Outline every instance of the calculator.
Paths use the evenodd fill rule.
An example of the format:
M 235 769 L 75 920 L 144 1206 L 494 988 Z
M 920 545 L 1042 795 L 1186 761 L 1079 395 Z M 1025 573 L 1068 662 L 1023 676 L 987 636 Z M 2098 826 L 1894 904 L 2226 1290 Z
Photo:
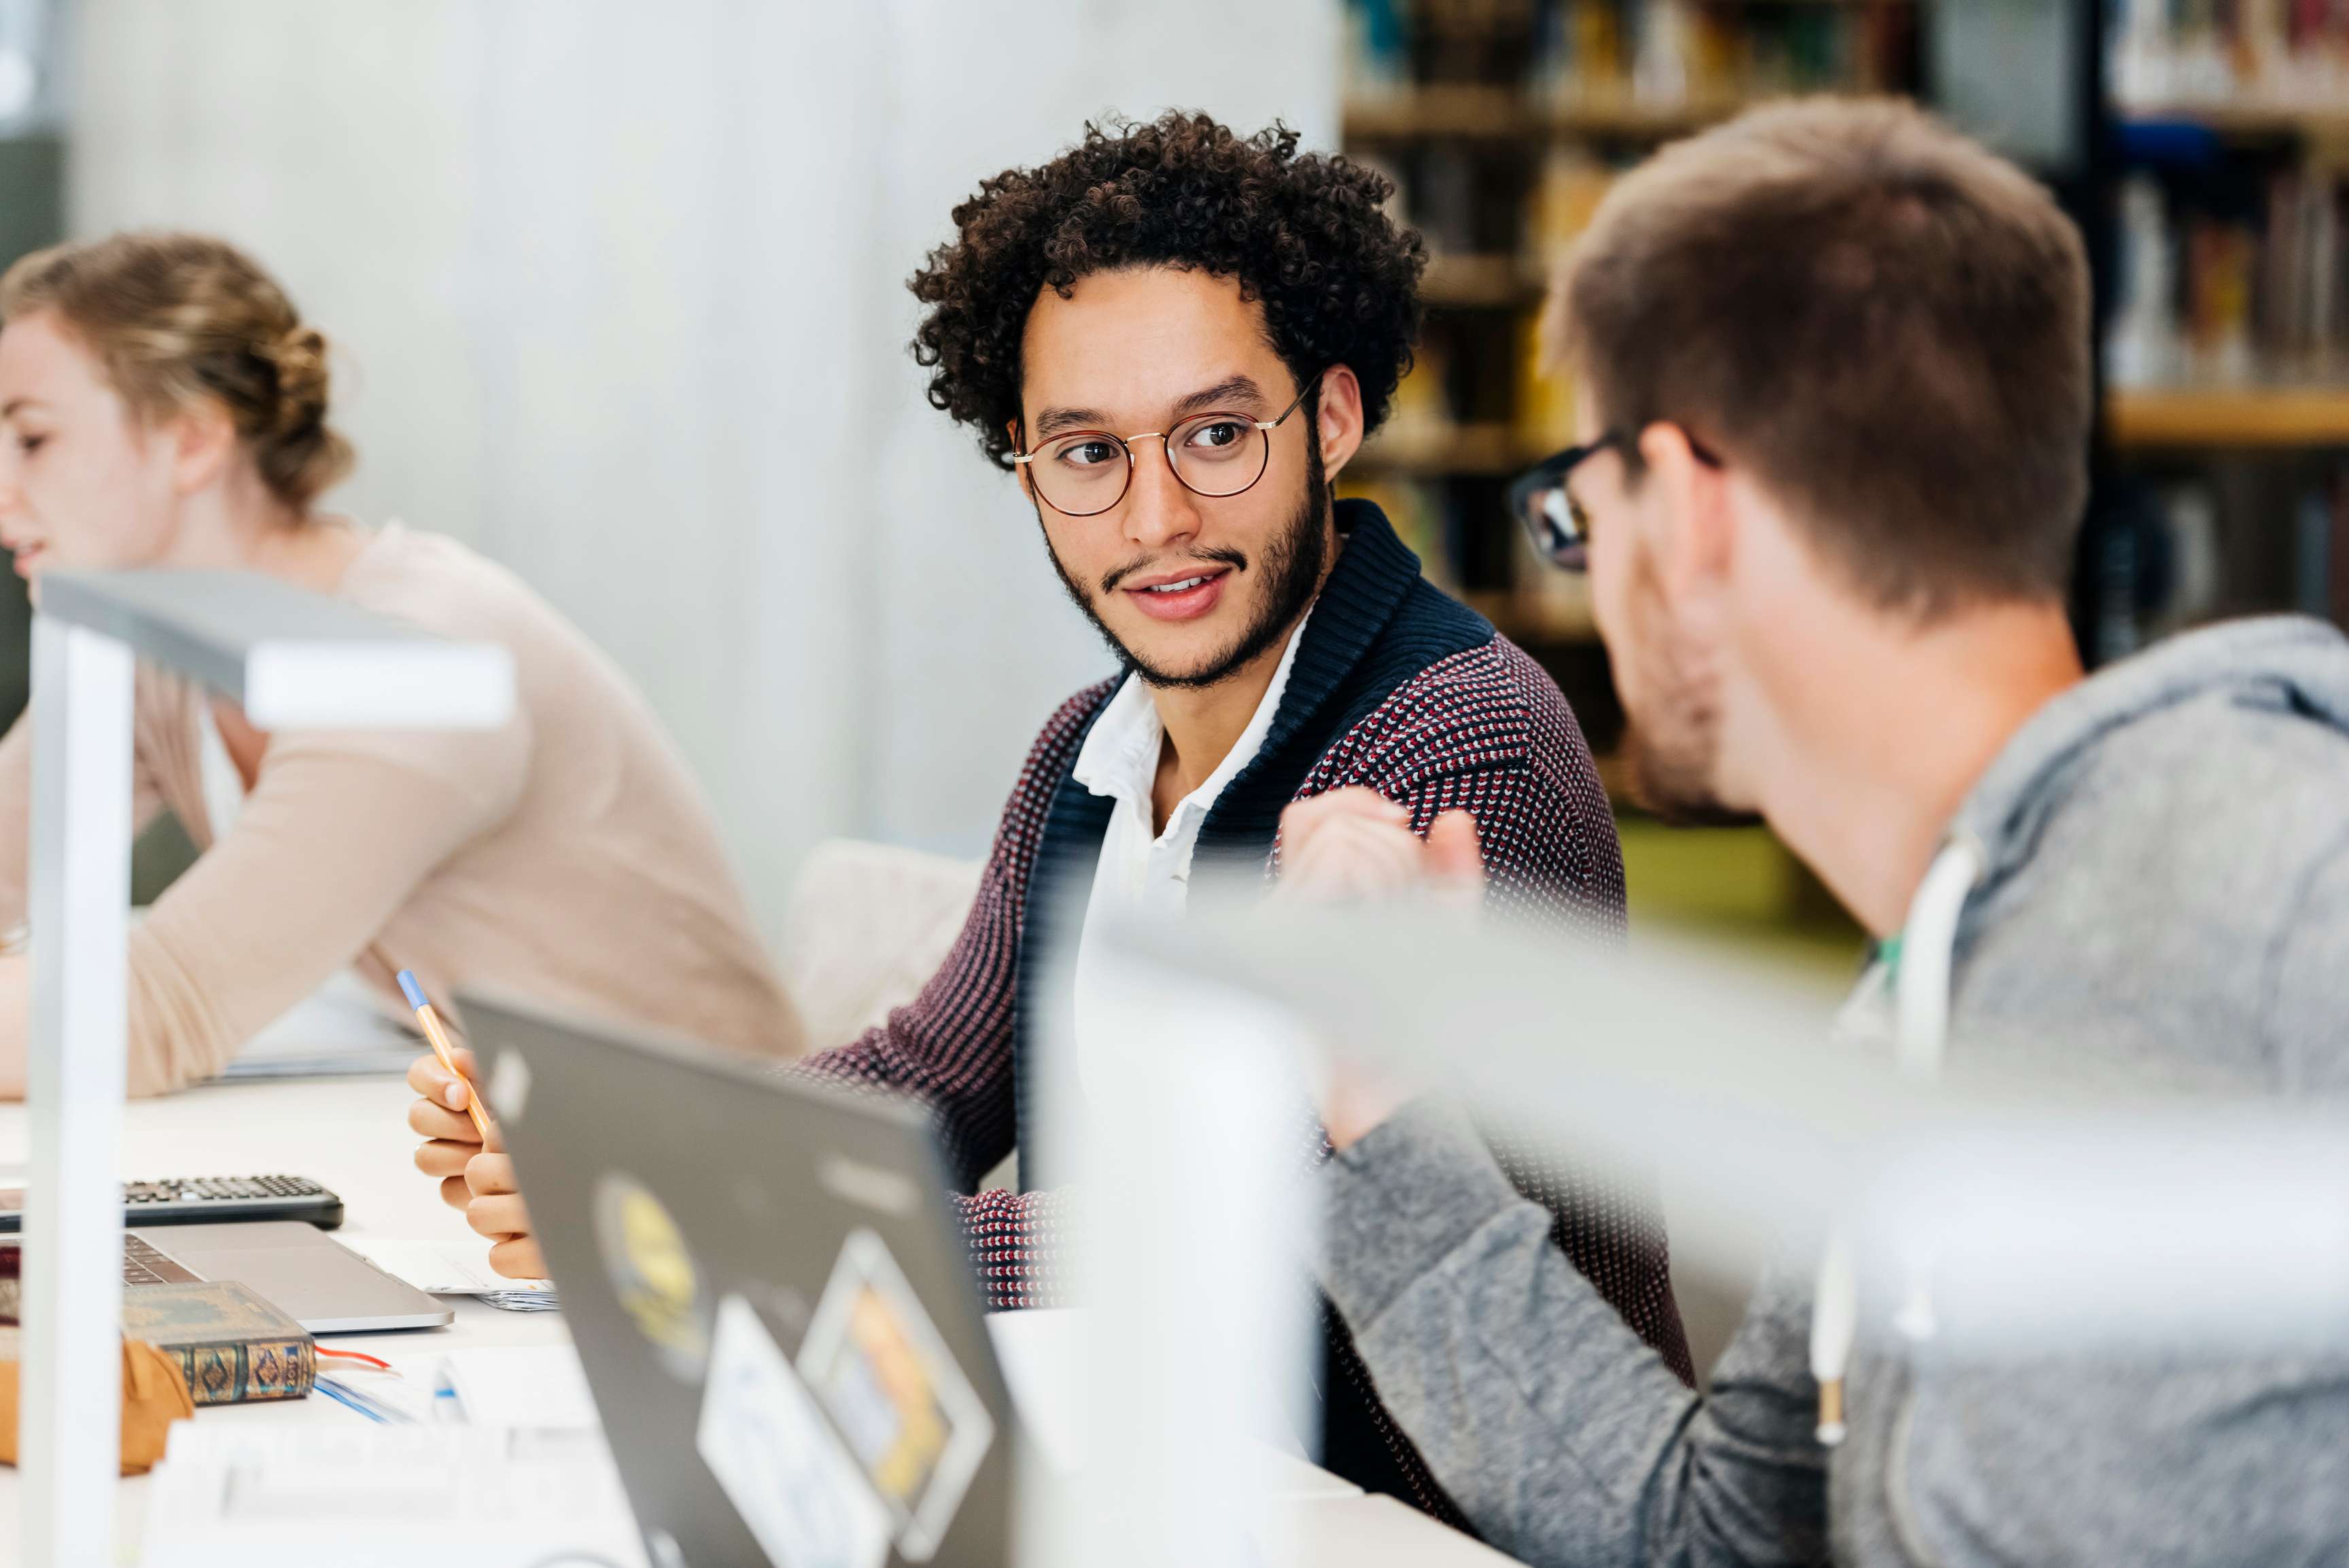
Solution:
M 137 1226 L 280 1220 L 304 1221 L 325 1230 L 339 1227 L 345 1215 L 341 1199 L 316 1181 L 298 1176 L 265 1175 L 127 1182 L 123 1188 L 125 1224 Z M 0 1233 L 19 1232 L 22 1227 L 25 1193 L 21 1188 L 0 1189 Z

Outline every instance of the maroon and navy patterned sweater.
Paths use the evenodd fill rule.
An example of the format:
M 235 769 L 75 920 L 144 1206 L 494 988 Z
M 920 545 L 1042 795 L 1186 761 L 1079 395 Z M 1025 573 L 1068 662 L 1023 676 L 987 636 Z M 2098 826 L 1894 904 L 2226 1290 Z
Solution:
M 1368 502 L 1340 501 L 1337 522 L 1346 542 L 1309 620 L 1282 700 L 1259 756 L 1226 788 L 1201 827 L 1200 862 L 1243 858 L 1277 873 L 1278 814 L 1288 802 L 1346 786 L 1365 786 L 1408 809 L 1422 834 L 1440 811 L 1463 808 L 1475 815 L 1486 864 L 1490 908 L 1557 927 L 1612 937 L 1622 931 L 1623 872 L 1608 803 L 1573 714 L 1549 676 L 1480 617 L 1424 583 L 1416 559 Z M 909 1094 L 932 1108 L 949 1164 L 966 1192 L 1017 1146 L 1025 1191 L 988 1191 L 961 1199 L 974 1264 L 990 1307 L 1046 1305 L 1059 1295 L 1052 1156 L 1028 1136 L 1038 1042 L 1068 1037 L 1039 1022 L 1069 1004 L 1046 977 L 1057 913 L 1081 908 L 1112 806 L 1071 777 L 1082 739 L 1118 684 L 1114 678 L 1076 694 L 1043 727 L 1007 805 L 971 914 L 947 959 L 915 1001 L 857 1041 L 799 1063 L 800 1069 Z M 1669 1277 L 1662 1232 L 1649 1200 L 1544 1153 L 1496 1142 L 1495 1151 L 1519 1189 L 1554 1212 L 1556 1243 L 1685 1381 L 1693 1376 Z M 1369 1489 L 1390 1491 L 1458 1523 L 1458 1516 L 1383 1408 L 1335 1313 L 1325 1312 L 1324 1464 Z

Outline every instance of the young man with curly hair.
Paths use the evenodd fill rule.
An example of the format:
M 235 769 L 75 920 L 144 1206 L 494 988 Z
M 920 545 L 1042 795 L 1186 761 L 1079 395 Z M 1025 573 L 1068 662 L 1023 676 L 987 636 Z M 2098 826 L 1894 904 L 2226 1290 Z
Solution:
M 966 1191 L 1017 1146 L 1026 1191 L 985 1191 L 965 1201 L 973 1258 L 991 1305 L 1012 1308 L 1051 1300 L 1060 1153 L 1031 1136 L 1039 1049 L 1072 1038 L 1076 1083 L 1098 1041 L 1088 1003 L 1100 993 L 1091 932 L 1112 911 L 1181 909 L 1193 865 L 1209 857 L 1279 869 L 1278 820 L 1288 804 L 1350 785 L 1375 792 L 1392 821 L 1441 841 L 1481 847 L 1491 902 L 1522 915 L 1607 936 L 1620 931 L 1624 884 L 1611 817 L 1575 718 L 1549 677 L 1481 618 L 1433 588 L 1375 507 L 1331 499 L 1330 482 L 1384 418 L 1418 329 L 1421 241 L 1385 216 L 1388 181 L 1344 160 L 1301 153 L 1285 129 L 1244 139 L 1203 116 L 1170 114 L 1150 124 L 1100 130 L 1040 168 L 1003 171 L 953 212 L 957 234 L 911 282 L 927 310 L 914 344 L 935 405 L 968 426 L 1032 500 L 1053 568 L 1124 668 L 1069 699 L 1044 725 L 1008 805 L 977 900 L 957 945 L 916 1002 L 864 1037 L 795 1068 L 895 1088 L 933 1106 Z M 1637 1199 L 1535 1159 L 1511 1159 L 1512 1179 L 1552 1212 L 1555 1243 L 1684 1379 L 1691 1374 L 1660 1233 Z M 1359 1482 L 1458 1518 L 1378 1400 L 1335 1315 L 1324 1378 L 1325 1462 Z M 476 1228 L 511 1236 L 524 1223 L 498 1156 L 473 1157 Z M 426 1063 L 415 1126 L 438 1140 L 465 1139 L 445 1078 Z M 1073 985 L 1053 986 L 1045 960 L 1073 942 Z

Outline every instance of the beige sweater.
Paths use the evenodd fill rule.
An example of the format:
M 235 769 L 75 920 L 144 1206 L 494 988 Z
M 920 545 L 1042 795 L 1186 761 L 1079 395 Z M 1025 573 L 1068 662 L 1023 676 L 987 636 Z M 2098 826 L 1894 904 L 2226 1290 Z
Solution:
M 212 844 L 202 785 L 202 694 L 180 677 L 140 667 L 134 728 L 137 821 L 171 809 L 203 853 L 130 934 L 128 1078 L 132 1093 L 160 1093 L 220 1072 L 240 1044 L 348 965 L 399 1011 L 394 973 L 409 967 L 447 1012 L 456 987 L 485 982 L 554 1004 L 772 1057 L 801 1055 L 802 1029 L 758 938 L 698 787 L 647 705 L 611 662 L 515 577 L 450 540 L 390 524 L 376 534 L 346 573 L 340 598 L 449 636 L 505 645 L 515 659 L 518 714 L 497 732 L 282 732 L 273 736 L 233 832 Z M 30 715 L 0 739 L 0 924 L 24 918 L 30 793 Z

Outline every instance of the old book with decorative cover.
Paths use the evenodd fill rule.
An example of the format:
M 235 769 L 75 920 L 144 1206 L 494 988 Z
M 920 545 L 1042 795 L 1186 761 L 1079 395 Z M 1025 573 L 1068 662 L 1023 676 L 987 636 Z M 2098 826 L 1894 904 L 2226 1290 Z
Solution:
M 316 1349 L 311 1336 L 276 1306 L 233 1281 L 125 1286 L 123 1294 L 123 1328 L 126 1338 L 151 1343 L 175 1358 L 185 1374 L 192 1399 L 197 1406 L 305 1398 L 311 1390 L 316 1377 Z

